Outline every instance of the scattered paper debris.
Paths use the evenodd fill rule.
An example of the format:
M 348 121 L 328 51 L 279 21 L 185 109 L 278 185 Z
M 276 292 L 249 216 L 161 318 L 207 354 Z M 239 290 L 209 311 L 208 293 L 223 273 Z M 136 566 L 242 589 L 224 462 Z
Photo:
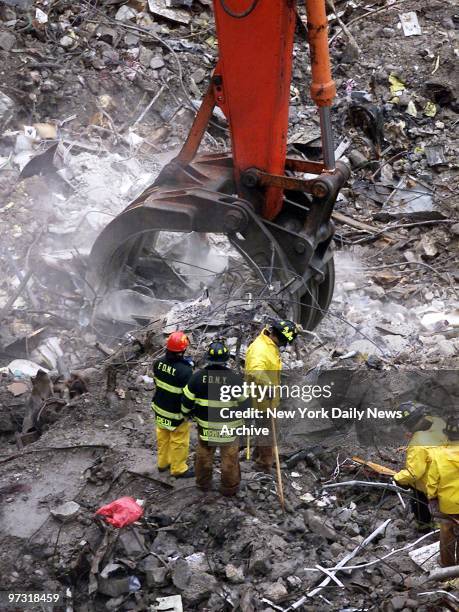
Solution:
M 421 35 L 422 31 L 420 26 L 416 12 L 410 11 L 399 15 L 400 20 L 405 37 L 406 36 Z
M 405 84 L 394 74 L 392 72 L 389 76 L 390 90 L 394 97 L 392 101 L 398 102 L 398 97 L 402 95 L 406 88 Z
M 48 16 L 44 11 L 37 7 L 35 10 L 35 18 L 40 24 L 44 24 L 48 22 Z

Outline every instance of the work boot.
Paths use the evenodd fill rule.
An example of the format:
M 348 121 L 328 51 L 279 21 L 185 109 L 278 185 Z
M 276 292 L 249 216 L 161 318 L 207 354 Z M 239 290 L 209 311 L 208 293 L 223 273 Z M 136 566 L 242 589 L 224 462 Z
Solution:
M 188 479 L 186 478 L 191 478 L 195 477 L 195 472 L 193 468 L 188 468 L 188 470 L 180 474 L 172 476 L 177 479 L 182 478 Z
M 158 471 L 161 473 L 168 471 L 170 469 L 170 465 L 163 467 L 158 467 Z
M 229 488 L 220 487 L 220 492 L 223 496 L 228 497 L 232 497 L 236 495 L 238 493 L 239 489 L 239 485 L 235 485 L 237 486 Z

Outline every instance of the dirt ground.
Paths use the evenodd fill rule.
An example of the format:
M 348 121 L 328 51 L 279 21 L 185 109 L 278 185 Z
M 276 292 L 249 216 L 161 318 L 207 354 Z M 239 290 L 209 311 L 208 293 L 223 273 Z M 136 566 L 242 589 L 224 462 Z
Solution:
M 458 581 L 426 582 L 428 569 L 436 568 L 438 533 L 418 533 L 409 508 L 410 494 L 365 487 L 322 488 L 344 480 L 382 480 L 350 458 L 357 455 L 397 469 L 403 464 L 403 447 L 390 428 L 367 437 L 353 424 L 312 423 L 307 431 L 282 430 L 280 446 L 287 510 L 280 510 L 274 477 L 259 474 L 241 450 L 242 488 L 234 500 L 199 492 L 193 480 L 177 481 L 156 471 L 151 365 L 164 343 L 165 314 L 130 321 L 121 300 L 118 318 L 107 316 L 87 280 L 90 247 L 101 229 L 151 182 L 184 140 L 218 54 L 210 2 L 180 0 L 165 13 L 165 2 L 44 1 L 10 0 L 0 3 L 0 251 L 2 263 L 0 277 L 0 590 L 62 593 L 60 606 L 28 606 L 29 610 L 157 610 L 157 598 L 180 594 L 184 611 L 353 610 L 458 610 Z M 304 383 L 337 371 L 368 376 L 386 390 L 386 401 L 394 406 L 415 391 L 425 402 L 431 385 L 448 378 L 448 400 L 455 409 L 459 347 L 458 261 L 459 219 L 458 12 L 456 2 L 391 0 L 368 3 L 336 1 L 330 20 L 331 54 L 338 93 L 333 112 L 336 145 L 353 161 L 353 176 L 336 203 L 336 289 L 330 311 L 313 335 L 303 334 L 295 349 L 283 355 L 285 373 Z M 310 70 L 301 6 L 295 46 L 289 140 L 291 151 L 318 155 L 319 121 L 308 95 Z M 220 333 L 243 350 L 260 329 L 260 321 L 249 312 L 232 313 L 208 327 L 213 305 L 201 302 L 184 310 L 198 366 L 209 339 Z M 143 500 L 144 516 L 132 526 L 117 531 L 93 515 L 99 507 L 124 495 Z M 223 119 L 216 115 L 204 143 L 208 150 L 223 150 L 229 145 Z M 314 593 L 327 574 L 320 568 L 330 568 L 358 547 L 350 569 Z M 54 387 L 37 391 L 26 365 L 24 360 L 48 371 Z M 405 37 L 398 15 L 415 10 L 422 34 Z M 223 239 L 215 238 L 207 255 L 212 260 L 232 258 Z M 64 522 L 51 513 L 64 502 L 76 502 L 78 507 Z M 24 425 L 39 400 L 41 406 L 35 434 L 25 434 Z M 428 544 L 434 546 L 420 567 L 407 554 Z M 432 392 L 434 411 L 444 415 L 445 399 Z M 59 146 L 52 160 L 39 156 L 55 143 Z M 364 540 L 386 521 L 390 521 L 371 543 Z M 396 379 L 406 372 L 412 386 Z

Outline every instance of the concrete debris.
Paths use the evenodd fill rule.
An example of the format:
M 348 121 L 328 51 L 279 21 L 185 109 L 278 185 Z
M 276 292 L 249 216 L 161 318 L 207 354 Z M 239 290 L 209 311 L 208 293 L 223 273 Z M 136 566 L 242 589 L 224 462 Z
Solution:
M 235 584 L 239 584 L 244 583 L 245 579 L 244 573 L 241 567 L 237 567 L 232 564 L 228 564 L 225 568 L 225 574 L 229 582 Z
M 129 577 L 127 576 L 121 578 L 117 578 L 113 577 L 106 578 L 101 575 L 98 581 L 98 591 L 102 594 L 114 598 L 124 594 L 129 593 L 130 589 L 129 581 Z
M 0 121 L 4 121 L 13 110 L 15 107 L 15 102 L 8 96 L 4 93 L 0 91 Z
M 191 606 L 196 606 L 209 597 L 218 587 L 218 582 L 213 575 L 205 572 L 192 572 L 188 583 L 182 591 L 182 598 L 185 603 Z
M 432 571 L 438 567 L 439 547 L 439 542 L 434 542 L 434 543 L 422 546 L 408 553 L 411 560 L 417 565 L 422 568 L 423 571 L 428 572 Z
M 336 539 L 336 531 L 330 527 L 325 524 L 322 517 L 316 514 L 312 510 L 307 510 L 304 515 L 304 519 L 306 524 L 311 530 L 311 531 L 324 538 L 332 541 Z
M 283 600 L 288 594 L 288 592 L 286 588 L 282 582 L 275 582 L 267 587 L 266 592 L 267 597 L 275 602 L 279 602 Z
M 10 32 L 5 31 L 1 31 L 3 32 L 0 32 L 0 49 L 4 50 L 5 51 L 11 51 L 11 49 L 15 46 L 16 42 L 16 38 L 14 34 Z
M 186 560 L 182 559 L 178 559 L 173 565 L 172 574 L 172 582 L 176 588 L 182 591 L 186 588 L 190 581 L 191 575 L 191 569 Z
M 120 7 L 115 15 L 115 18 L 117 21 L 128 22 L 135 19 L 138 13 L 135 9 L 125 5 Z
M 148 0 L 148 6 L 151 12 L 155 15 L 166 19 L 171 21 L 186 25 L 190 23 L 191 19 L 191 16 L 186 10 L 174 8 L 168 8 L 168 6 L 175 6 L 167 2 L 167 0 Z
M 166 586 L 168 581 L 167 579 L 168 573 L 168 569 L 165 567 L 155 567 L 145 571 L 145 574 L 147 586 L 154 587 L 161 587 Z
M 76 517 L 80 510 L 80 505 L 74 501 L 70 501 L 62 504 L 51 510 L 51 513 L 53 517 L 63 522 L 66 522 Z

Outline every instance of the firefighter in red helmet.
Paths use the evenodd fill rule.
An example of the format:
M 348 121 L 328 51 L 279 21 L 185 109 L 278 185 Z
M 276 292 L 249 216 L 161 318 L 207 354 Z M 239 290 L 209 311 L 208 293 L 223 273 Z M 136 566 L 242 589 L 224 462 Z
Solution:
M 181 331 L 175 331 L 167 339 L 165 356 L 155 361 L 153 365 L 154 380 L 156 388 L 152 403 L 152 408 L 155 414 L 156 424 L 157 450 L 157 459 L 158 471 L 163 472 L 169 470 L 171 475 L 176 478 L 187 478 L 195 476 L 193 469 L 188 467 L 187 462 L 189 451 L 190 425 L 183 417 L 181 413 L 181 397 L 183 389 L 187 384 L 192 374 L 192 362 L 184 356 L 189 345 L 189 341 L 185 333 Z

